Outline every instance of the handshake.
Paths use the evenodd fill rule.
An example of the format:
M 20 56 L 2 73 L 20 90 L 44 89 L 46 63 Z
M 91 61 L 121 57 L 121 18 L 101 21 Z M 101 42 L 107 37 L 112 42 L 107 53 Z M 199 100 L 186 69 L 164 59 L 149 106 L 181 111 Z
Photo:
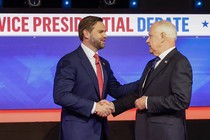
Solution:
M 115 112 L 115 108 L 113 103 L 106 100 L 102 100 L 98 102 L 97 101 L 96 106 L 95 112 L 98 116 L 102 117 L 106 117 L 112 113 Z
M 106 117 L 111 114 L 115 112 L 115 107 L 113 103 L 106 100 L 102 100 L 96 103 L 96 107 L 95 111 L 96 115 L 100 116 L 101 117 Z M 134 104 L 137 109 L 139 110 L 143 110 L 147 109 L 146 104 L 147 101 L 146 101 L 148 97 L 147 96 L 143 96 L 135 100 Z

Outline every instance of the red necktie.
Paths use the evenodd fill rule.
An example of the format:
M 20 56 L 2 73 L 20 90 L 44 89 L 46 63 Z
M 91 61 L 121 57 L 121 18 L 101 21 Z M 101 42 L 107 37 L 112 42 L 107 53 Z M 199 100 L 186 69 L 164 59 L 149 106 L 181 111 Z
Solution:
M 94 57 L 95 58 L 96 70 L 98 80 L 100 95 L 101 100 L 102 98 L 103 84 L 102 70 L 100 64 L 100 62 L 98 54 L 95 54 Z

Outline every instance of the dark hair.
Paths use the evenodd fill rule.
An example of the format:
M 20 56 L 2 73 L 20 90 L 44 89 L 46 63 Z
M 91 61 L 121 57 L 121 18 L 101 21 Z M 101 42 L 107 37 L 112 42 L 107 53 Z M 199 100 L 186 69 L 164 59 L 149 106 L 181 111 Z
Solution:
M 80 22 L 78 27 L 79 31 L 78 34 L 79 32 L 79 37 L 82 42 L 83 40 L 83 35 L 84 37 L 83 33 L 83 30 L 86 30 L 90 32 L 93 30 L 94 26 L 97 22 L 103 22 L 103 19 L 101 17 L 91 16 L 86 16 L 88 17 L 84 17 Z

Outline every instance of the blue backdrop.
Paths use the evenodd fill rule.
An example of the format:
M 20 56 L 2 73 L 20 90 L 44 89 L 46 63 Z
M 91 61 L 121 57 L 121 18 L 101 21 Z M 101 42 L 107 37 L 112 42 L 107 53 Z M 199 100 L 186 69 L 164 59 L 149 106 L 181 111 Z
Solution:
M 44 109 L 59 108 L 59 106 L 55 105 L 52 98 L 53 90 L 53 82 L 56 66 L 59 59 L 65 54 L 77 48 L 80 44 L 79 37 L 0 37 L 0 96 L 1 94 L 0 103 L 0 109 Z M 121 83 L 127 83 L 139 79 L 146 64 L 153 57 L 149 52 L 145 37 L 108 37 L 106 43 L 106 47 L 99 52 L 101 56 L 107 59 L 110 63 L 116 77 Z M 177 44 L 177 48 L 188 58 L 192 65 L 193 69 L 193 94 L 191 104 L 191 106 L 210 106 L 210 37 L 178 37 Z M 109 101 L 113 99 L 108 96 Z

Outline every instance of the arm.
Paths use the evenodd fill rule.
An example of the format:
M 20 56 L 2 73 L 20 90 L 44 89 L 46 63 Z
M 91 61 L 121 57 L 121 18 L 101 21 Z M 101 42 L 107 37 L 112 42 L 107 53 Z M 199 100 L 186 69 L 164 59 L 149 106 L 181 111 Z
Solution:
M 123 85 L 118 82 L 114 75 L 113 71 L 112 71 L 110 66 L 108 62 L 108 61 L 103 60 L 106 62 L 105 68 L 107 72 L 108 76 L 106 77 L 108 77 L 107 84 L 107 91 L 109 95 L 116 99 L 118 99 L 122 97 L 127 94 L 131 93 L 138 89 L 139 87 L 140 80 L 139 80 L 126 84 Z
M 135 107 L 134 101 L 135 103 L 135 101 L 138 97 L 138 90 L 135 91 L 135 92 L 128 94 L 121 98 L 114 101 L 113 101 L 115 113 L 114 111 L 113 116 L 116 116 L 125 111 Z
M 70 110 L 81 114 L 86 116 L 90 116 L 91 112 L 94 102 L 90 100 L 89 100 L 83 96 L 79 96 L 86 91 L 79 91 L 82 93 L 78 93 L 78 91 L 74 91 L 76 86 L 78 85 L 78 82 L 76 76 L 77 72 L 76 71 L 75 64 L 68 59 L 67 58 L 65 59 L 61 59 L 58 64 L 54 81 L 54 85 L 53 94 L 54 102 L 59 105 L 65 108 Z

